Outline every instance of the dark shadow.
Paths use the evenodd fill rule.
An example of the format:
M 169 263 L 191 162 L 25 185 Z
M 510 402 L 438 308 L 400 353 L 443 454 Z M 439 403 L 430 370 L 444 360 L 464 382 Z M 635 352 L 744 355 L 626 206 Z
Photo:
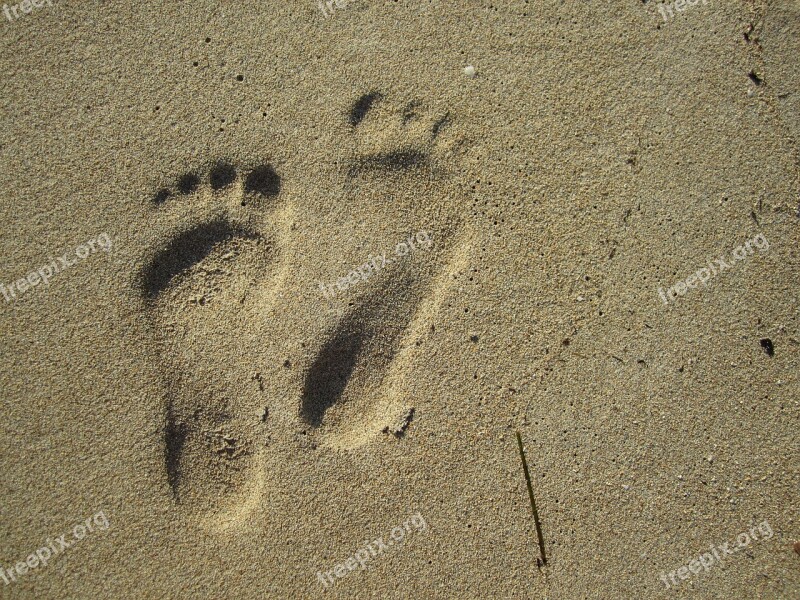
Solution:
M 345 328 L 339 331 L 325 346 L 307 375 L 302 399 L 301 412 L 304 421 L 315 427 L 320 425 L 326 411 L 339 400 L 346 387 L 362 348 L 363 341 L 361 332 L 350 331 Z
M 187 435 L 187 429 L 184 424 L 180 424 L 175 421 L 171 410 L 168 410 L 167 421 L 165 433 L 165 463 L 168 481 L 170 487 L 175 500 L 178 501 L 178 490 L 180 483 L 181 472 L 180 469 L 180 460 L 182 451 Z
M 158 296 L 169 284 L 174 277 L 187 270 L 208 256 L 215 246 L 223 241 L 237 237 L 252 239 L 258 238 L 256 234 L 239 229 L 223 220 L 203 224 L 180 234 L 171 240 L 167 248 L 160 250 L 144 270 L 142 278 L 142 293 L 147 299 L 152 299 Z
M 448 112 L 442 117 L 434 124 L 432 128 L 431 135 L 432 139 L 435 139 L 443 128 L 450 124 L 451 120 Z
M 195 173 L 187 173 L 180 177 L 177 183 L 178 191 L 182 194 L 188 194 L 194 192 L 199 185 L 200 179 Z
M 153 203 L 157 205 L 163 204 L 169 198 L 171 193 L 168 189 L 165 188 L 158 191 L 153 198 Z
M 386 153 L 381 153 L 366 156 L 354 163 L 349 170 L 348 174 L 351 178 L 361 172 L 370 171 L 408 171 L 428 166 L 429 163 L 427 154 L 416 150 L 402 150 Z
M 272 166 L 267 164 L 256 167 L 248 176 L 245 181 L 245 192 L 254 192 L 266 196 L 275 196 L 279 194 L 281 187 L 281 179 Z
M 382 98 L 382 94 L 378 92 L 371 92 L 361 96 L 354 104 L 351 109 L 349 115 L 349 121 L 352 126 L 357 126 L 365 117 L 376 101 Z
M 236 177 L 236 170 L 232 165 L 226 162 L 219 162 L 210 170 L 210 183 L 213 190 L 219 190 L 232 184 Z

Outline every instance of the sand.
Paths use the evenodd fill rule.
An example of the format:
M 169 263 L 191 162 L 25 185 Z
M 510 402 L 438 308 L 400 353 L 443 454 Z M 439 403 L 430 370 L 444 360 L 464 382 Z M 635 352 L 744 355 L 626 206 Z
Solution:
M 89 3 L 37 0 L 42 6 L 14 4 L 2 24 L 2 216 L 0 295 L 3 471 L 0 480 L 0 598 L 799 598 L 798 431 L 800 156 L 800 1 L 740 0 L 669 4 L 672 15 L 652 1 L 467 3 L 394 1 L 223 3 Z M 523 437 L 548 563 L 537 565 L 540 553 L 515 433 Z

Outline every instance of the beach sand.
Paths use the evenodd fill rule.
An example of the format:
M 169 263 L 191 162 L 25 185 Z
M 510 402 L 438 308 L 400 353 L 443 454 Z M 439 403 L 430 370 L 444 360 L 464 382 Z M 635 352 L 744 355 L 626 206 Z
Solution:
M 652 1 L 390 2 L 386 1 L 230 3 L 89 3 L 37 0 L 42 6 L 14 4 L 2 21 L 2 186 L 0 256 L 3 417 L 0 421 L 0 598 L 799 598 L 798 495 L 800 489 L 799 396 L 800 1 L 677 2 L 672 14 Z M 540 553 L 515 432 L 523 438 L 548 561 L 537 566 Z

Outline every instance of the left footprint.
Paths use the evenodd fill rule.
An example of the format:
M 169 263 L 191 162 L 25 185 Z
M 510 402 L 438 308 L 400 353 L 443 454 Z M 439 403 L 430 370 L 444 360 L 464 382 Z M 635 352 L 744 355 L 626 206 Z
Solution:
M 275 273 L 278 256 L 275 240 L 276 231 L 270 216 L 280 194 L 280 178 L 270 165 L 260 165 L 241 178 L 233 166 L 220 161 L 205 174 L 188 173 L 178 178 L 173 188 L 159 191 L 153 199 L 161 218 L 170 221 L 171 234 L 165 244 L 151 251 L 139 281 L 144 306 L 156 330 L 158 356 L 167 392 L 164 455 L 165 474 L 176 503 L 189 511 L 208 515 L 242 511 L 259 487 L 260 445 L 255 444 L 263 423 L 254 416 L 263 403 L 258 386 L 253 385 L 248 367 L 233 359 L 247 342 L 247 315 L 257 309 L 259 288 L 256 284 Z

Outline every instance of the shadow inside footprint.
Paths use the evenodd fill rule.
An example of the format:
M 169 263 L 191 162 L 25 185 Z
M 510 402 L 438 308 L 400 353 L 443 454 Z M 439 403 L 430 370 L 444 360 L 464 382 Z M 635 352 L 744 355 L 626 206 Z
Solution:
M 360 172 L 377 171 L 406 171 L 427 166 L 429 164 L 428 155 L 420 151 L 409 149 L 369 155 L 355 161 L 351 166 L 348 175 L 352 178 Z
M 399 349 L 399 343 L 418 306 L 422 289 L 414 289 L 412 282 L 417 273 L 411 269 L 395 272 L 395 278 L 375 290 L 375 296 L 370 300 L 359 303 L 331 333 L 331 337 L 324 343 L 306 375 L 301 398 L 300 415 L 304 422 L 314 428 L 323 427 L 343 433 L 359 421 L 371 418 L 380 385 Z
M 187 173 L 179 178 L 176 184 L 179 192 L 182 194 L 189 194 L 195 191 L 200 183 L 199 177 L 193 173 Z
M 302 417 L 309 424 L 315 427 L 321 425 L 325 412 L 339 400 L 343 393 L 354 369 L 364 341 L 360 332 L 347 331 L 343 329 L 325 345 L 310 370 L 306 383 L 302 406 Z
M 168 482 L 171 489 L 176 500 L 178 499 L 178 493 L 181 472 L 180 467 L 180 459 L 188 431 L 184 424 L 176 422 L 170 410 L 167 419 L 167 423 L 165 435 L 165 462 L 167 473 Z
M 237 237 L 249 239 L 257 239 L 259 235 L 237 227 L 225 220 L 218 220 L 202 224 L 180 234 L 173 239 L 167 248 L 160 251 L 153 259 L 145 270 L 142 283 L 144 296 L 150 299 L 156 298 L 169 284 L 172 279 L 196 264 L 209 255 L 216 245 L 224 241 Z
M 451 121 L 449 112 L 434 121 L 420 117 L 422 102 L 413 99 L 403 107 L 396 117 L 402 125 L 403 130 L 402 139 L 390 149 L 381 143 L 377 144 L 353 159 L 347 175 L 352 178 L 360 173 L 378 172 L 385 175 L 395 172 L 408 172 L 431 169 L 431 151 L 441 132 Z M 364 123 L 377 101 L 383 100 L 383 95 L 378 92 L 370 92 L 359 97 L 350 108 L 349 122 L 356 132 L 364 128 Z M 382 127 L 375 124 L 380 121 L 372 121 L 373 134 L 380 140 L 386 131 L 392 131 L 391 121 L 384 123 Z M 411 127 L 419 121 L 419 126 Z

